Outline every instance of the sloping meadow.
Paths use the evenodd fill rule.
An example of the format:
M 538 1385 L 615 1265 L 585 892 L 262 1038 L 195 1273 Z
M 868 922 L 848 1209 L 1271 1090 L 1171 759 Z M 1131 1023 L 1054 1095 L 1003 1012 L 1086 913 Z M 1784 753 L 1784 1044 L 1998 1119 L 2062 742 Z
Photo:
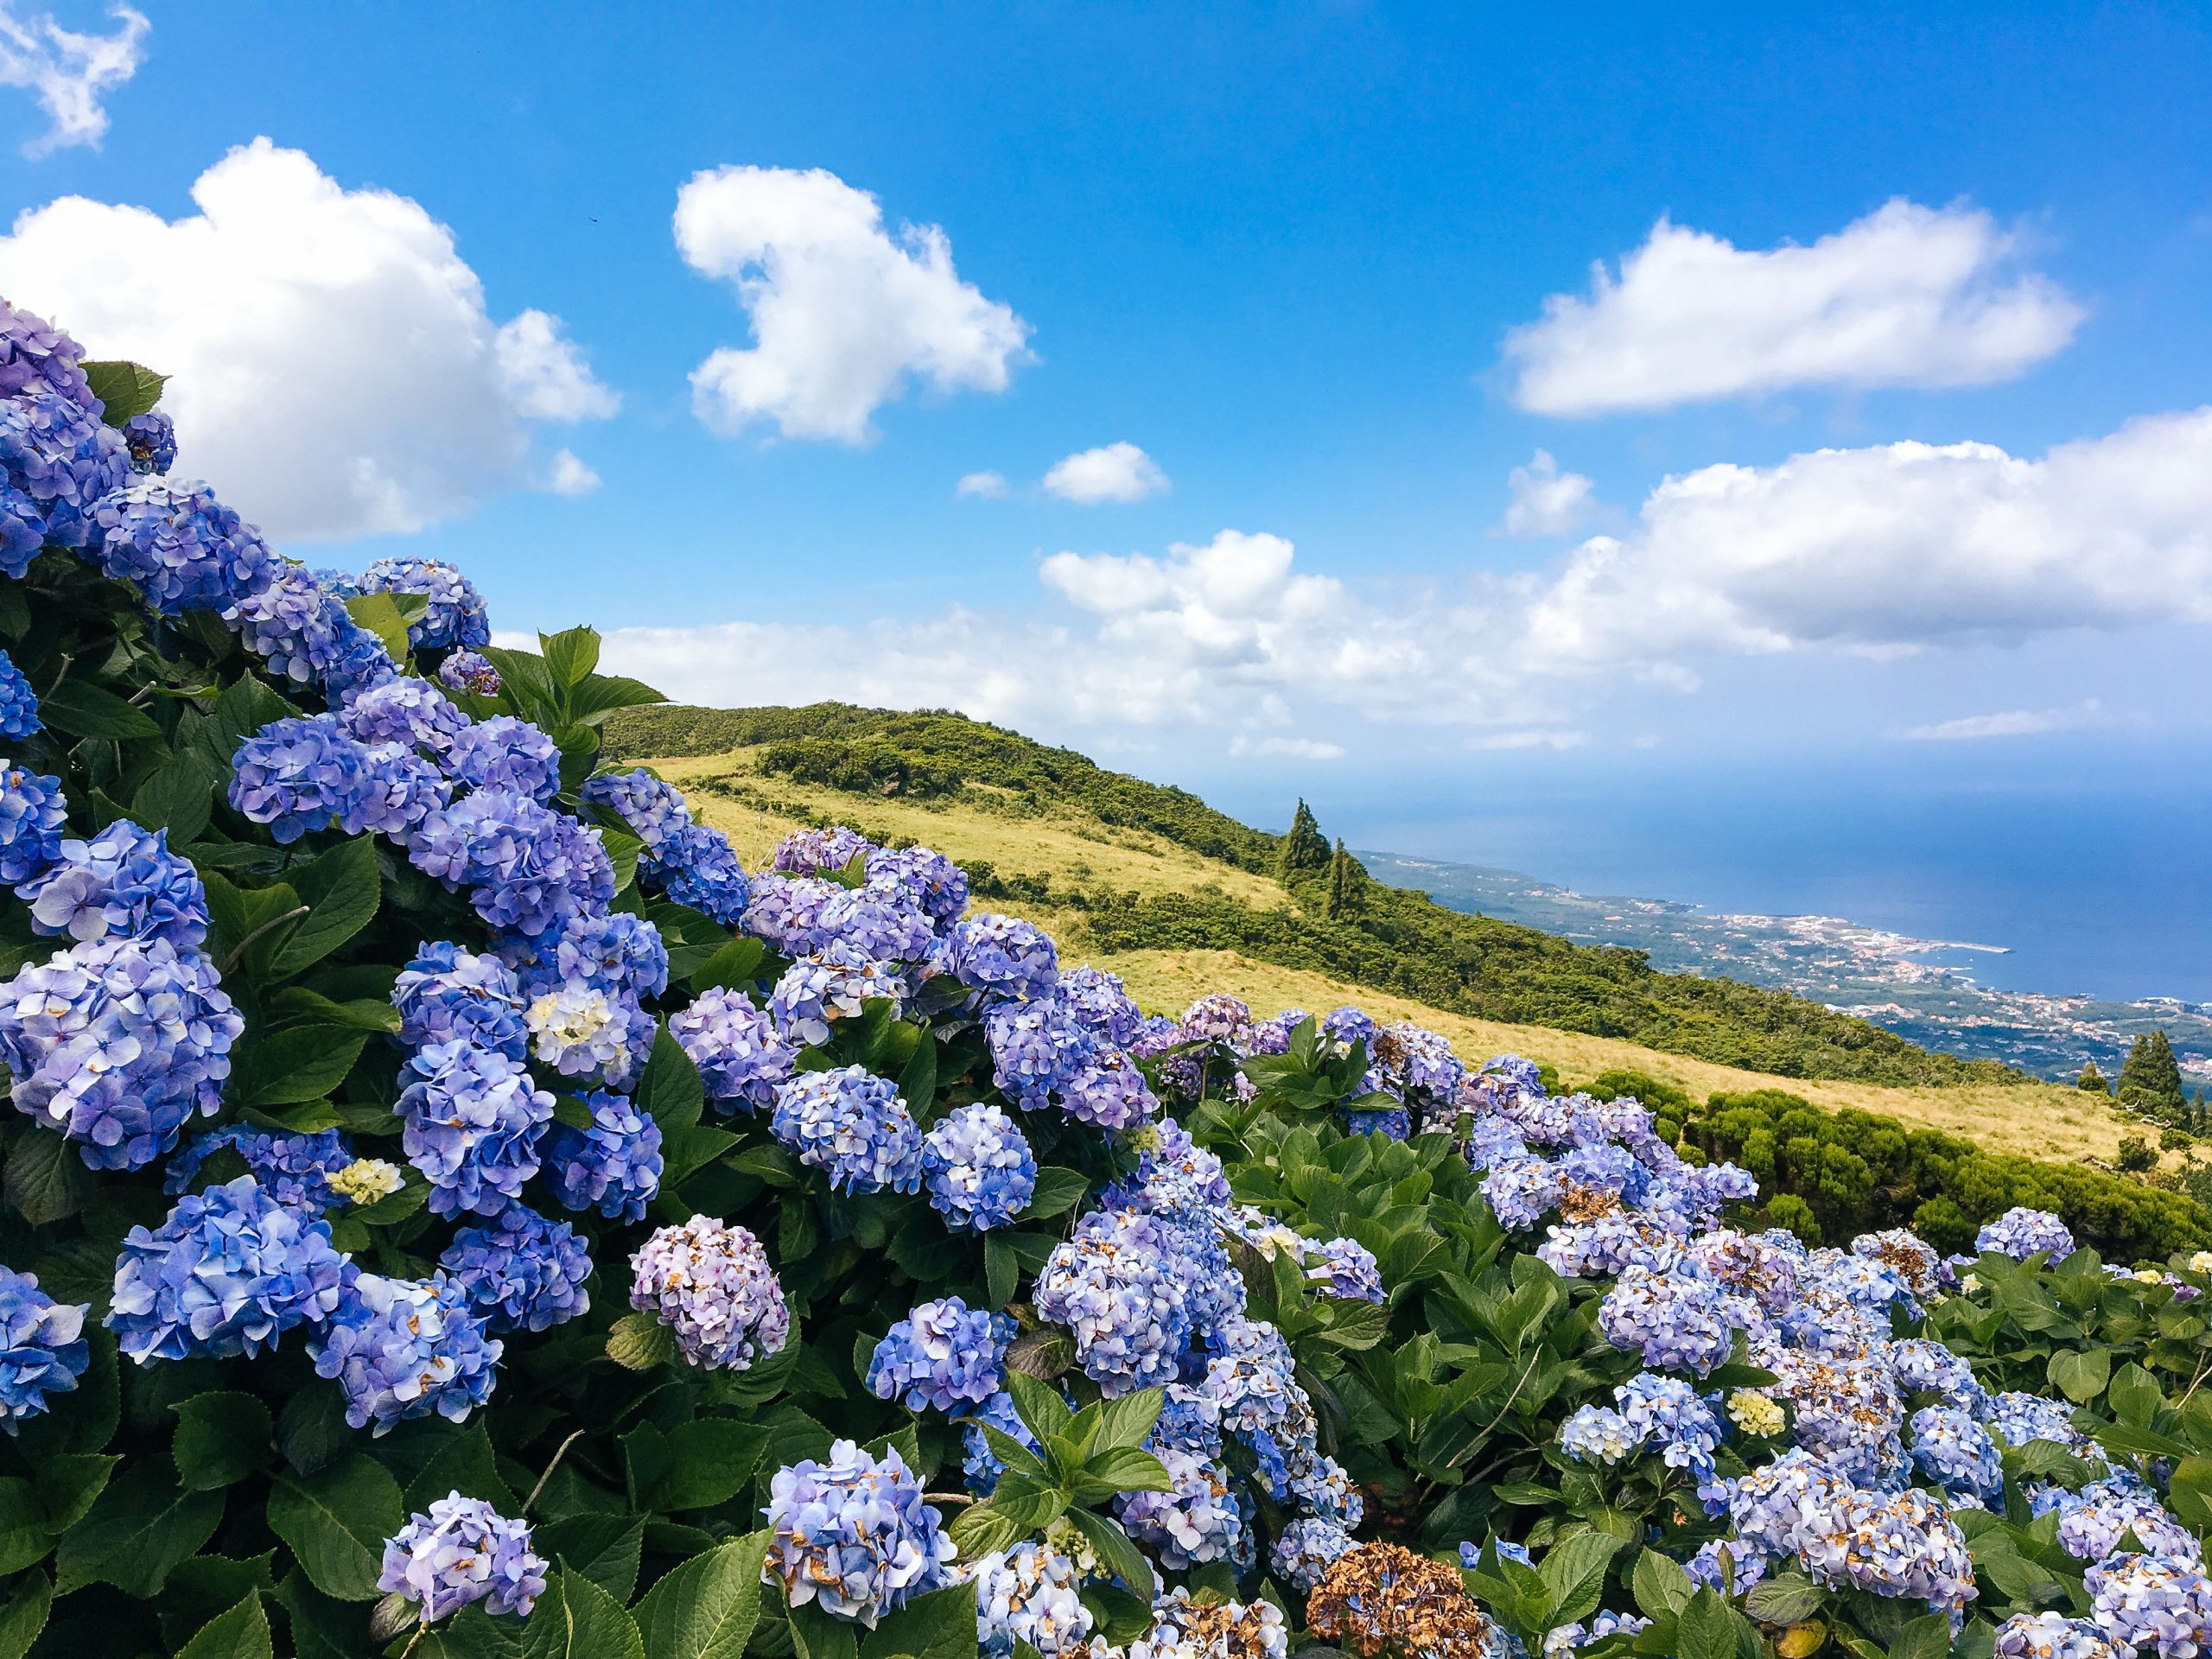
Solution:
M 801 833 L 753 872 L 656 777 L 600 764 L 601 723 L 655 694 L 599 668 L 588 629 L 506 652 L 458 570 L 407 558 L 348 575 L 281 559 L 207 486 L 175 480 L 158 376 L 97 360 L 35 315 L 0 307 L 0 1058 L 10 1077 L 0 1249 L 0 1654 L 563 1656 L 795 1659 L 1285 1659 L 1294 1649 L 1453 1659 L 1528 1655 L 2194 1655 L 2212 1632 L 2199 1541 L 2212 1518 L 2206 1256 L 2106 1265 L 2047 1212 L 1960 1213 L 1971 1257 L 1893 1230 L 1818 1249 L 1774 1224 L 1811 1220 L 1633 1101 L 1550 1096 L 1526 1061 L 1459 1056 L 1420 1027 L 1205 998 L 1176 1018 L 1150 1014 L 1020 919 L 976 911 L 950 860 L 833 828 Z

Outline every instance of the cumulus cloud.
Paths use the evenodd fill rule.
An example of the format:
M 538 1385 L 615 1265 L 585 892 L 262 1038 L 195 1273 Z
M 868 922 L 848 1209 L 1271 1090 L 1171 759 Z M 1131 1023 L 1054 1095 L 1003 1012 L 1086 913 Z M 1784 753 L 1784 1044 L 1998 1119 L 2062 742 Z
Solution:
M 1529 464 L 1513 468 L 1508 476 L 1509 503 L 1497 532 L 1512 537 L 1548 537 L 1571 534 L 1586 525 L 1595 509 L 1594 484 L 1589 477 L 1572 472 L 1561 473 L 1552 454 L 1539 448 Z
M 988 470 L 970 473 L 961 476 L 956 486 L 956 495 L 961 498 L 1001 499 L 1009 493 L 1008 482 L 1003 475 L 996 472 Z
M 2097 700 L 2092 699 L 2073 708 L 2037 710 L 2019 709 L 1957 718 L 1910 728 L 1901 734 L 1909 741 L 1962 741 L 2033 735 L 2082 729 L 2105 723 Z
M 1049 493 L 1081 505 L 1136 502 L 1165 493 L 1170 486 L 1166 474 L 1143 449 L 1128 442 L 1120 442 L 1071 454 L 1053 465 L 1043 477 L 1043 486 Z
M 563 447 L 553 457 L 547 477 L 546 488 L 554 494 L 573 497 L 588 494 L 601 486 L 601 478 L 595 471 L 568 448 Z
M 729 282 L 751 320 L 753 346 L 717 348 L 691 374 L 696 413 L 712 430 L 734 436 L 758 420 L 772 421 L 786 438 L 830 438 L 855 445 L 874 438 L 873 413 L 915 379 L 938 391 L 1004 391 L 1014 365 L 1026 359 L 1029 324 L 957 276 L 946 233 L 938 226 L 906 225 L 887 232 L 878 200 L 826 171 L 729 166 L 696 175 L 679 192 L 673 228 L 679 253 L 696 270 Z
M 488 492 L 527 481 L 528 420 L 604 413 L 613 405 L 547 315 L 528 311 L 502 329 L 489 317 L 480 278 L 457 253 L 452 234 L 415 201 L 384 190 L 343 188 L 301 151 L 275 148 L 265 137 L 231 151 L 194 183 L 194 215 L 169 220 L 147 209 L 69 196 L 21 215 L 0 242 L 0 290 L 67 327 L 98 355 L 132 358 L 172 377 L 163 399 L 179 427 L 181 472 L 207 480 L 228 502 L 279 540 L 333 539 L 413 530 L 467 509 Z
M 22 19 L 9 0 L 0 0 L 0 85 L 30 90 L 50 120 L 48 130 L 23 145 L 24 153 L 34 157 L 68 145 L 97 145 L 111 124 L 101 99 L 106 92 L 128 81 L 142 64 L 149 20 L 137 10 L 119 3 L 110 9 L 117 27 L 106 35 L 78 32 L 63 28 L 48 13 Z
M 1944 387 L 2006 380 L 2064 347 L 2082 320 L 2082 309 L 2056 282 L 2032 271 L 2014 275 L 2020 242 L 1985 213 L 1959 205 L 1936 210 L 1899 199 L 1811 245 L 1751 251 L 1662 218 L 1643 245 L 1623 258 L 1618 278 L 1598 264 L 1589 296 L 1552 295 L 1540 320 L 1509 333 L 1505 355 L 1517 368 L 1516 401 L 1537 413 L 1580 416 L 1808 385 Z

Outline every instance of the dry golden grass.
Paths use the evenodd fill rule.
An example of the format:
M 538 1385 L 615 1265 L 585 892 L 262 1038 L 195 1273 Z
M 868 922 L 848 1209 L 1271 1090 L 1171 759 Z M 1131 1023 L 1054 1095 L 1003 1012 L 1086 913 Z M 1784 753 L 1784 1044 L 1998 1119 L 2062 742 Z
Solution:
M 1774 1077 L 1580 1033 L 1472 1019 L 1375 991 L 1224 952 L 1180 950 L 1092 955 L 1091 960 L 1120 974 L 1147 1010 L 1177 1012 L 1207 991 L 1229 991 L 1265 1013 L 1295 1005 L 1319 1011 L 1354 1001 L 1384 1020 L 1412 1019 L 1448 1037 L 1464 1057 L 1515 1052 L 1557 1067 L 1564 1082 L 1583 1083 L 1608 1069 L 1631 1069 L 1701 1095 L 1768 1087 L 1784 1089 L 1830 1109 L 1853 1107 L 1964 1136 L 1991 1151 L 2057 1160 L 2112 1158 L 2123 1135 L 2141 1133 L 2140 1126 L 2094 1097 L 2051 1084 L 1910 1088 Z M 1194 891 L 1210 884 L 1249 904 L 1271 908 L 1286 901 L 1279 884 L 1208 859 L 1153 836 L 1072 816 L 1047 820 L 1003 817 L 970 806 L 864 798 L 760 776 L 751 749 L 721 754 L 642 762 L 679 785 L 702 778 L 741 775 L 772 806 L 755 806 L 694 791 L 693 809 L 728 836 L 749 868 L 765 864 L 778 842 L 812 814 L 855 819 L 881 832 L 912 837 L 963 863 L 986 861 L 1003 875 L 1049 874 L 1057 883 L 1152 893 Z M 1032 907 L 1031 918 L 1064 939 L 1077 930 L 1078 917 Z

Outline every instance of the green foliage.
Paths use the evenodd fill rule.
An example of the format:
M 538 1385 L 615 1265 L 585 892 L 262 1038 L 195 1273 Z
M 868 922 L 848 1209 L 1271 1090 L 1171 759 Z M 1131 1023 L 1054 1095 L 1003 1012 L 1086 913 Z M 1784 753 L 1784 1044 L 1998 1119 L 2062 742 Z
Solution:
M 1298 799 L 1290 827 L 1282 837 L 1276 868 L 1278 877 L 1287 883 L 1302 873 L 1325 868 L 1332 859 L 1332 849 L 1303 798 Z
M 2075 1088 L 2085 1092 L 2105 1094 L 2110 1093 L 2110 1084 L 2093 1060 L 2085 1061 L 2082 1071 L 2075 1080 Z
M 2167 1117 L 2187 1110 L 2187 1101 L 2177 1062 L 2165 1032 L 2157 1029 L 2136 1039 L 2126 1059 L 2117 1083 L 2117 1095 L 2123 1105 L 2154 1116 Z

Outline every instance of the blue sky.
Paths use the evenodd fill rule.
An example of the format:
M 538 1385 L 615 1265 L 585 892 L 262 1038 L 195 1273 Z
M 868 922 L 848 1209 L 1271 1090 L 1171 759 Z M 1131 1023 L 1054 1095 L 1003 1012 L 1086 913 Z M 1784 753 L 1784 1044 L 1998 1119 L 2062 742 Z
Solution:
M 114 42 L 102 85 L 82 86 L 86 58 L 17 0 L 0 10 L 0 288 L 86 337 L 178 369 L 182 462 L 317 563 L 414 552 L 460 563 L 511 629 L 596 620 L 622 661 L 697 700 L 951 702 L 1272 818 L 1302 788 L 1351 831 L 1394 828 L 1419 851 L 1484 858 L 1456 826 L 1501 796 L 1580 800 L 1630 773 L 1678 794 L 1819 765 L 1870 789 L 2016 791 L 2024 815 L 2060 776 L 2167 786 L 2205 760 L 2203 622 L 2212 616 L 2211 417 L 2212 151 L 2212 33 L 2193 6 L 1395 8 L 312 7 L 144 2 L 143 20 L 63 3 L 53 22 Z M 1043 484 L 1063 458 L 1121 444 L 1072 471 L 1117 500 L 1070 500 Z M 694 196 L 691 258 L 671 225 L 686 181 L 725 168 Z M 1649 868 L 1669 872 L 1698 830 L 1671 823 Z M 701 403 L 690 378 L 719 350 L 734 377 Z M 1390 801 L 1436 801 L 1423 830 Z

